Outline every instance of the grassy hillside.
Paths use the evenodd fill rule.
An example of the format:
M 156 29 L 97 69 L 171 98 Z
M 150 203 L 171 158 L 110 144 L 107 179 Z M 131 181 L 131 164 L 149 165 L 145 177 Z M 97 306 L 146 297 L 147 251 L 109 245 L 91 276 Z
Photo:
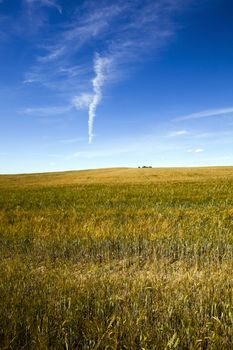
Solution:
M 10 176 L 0 176 L 0 349 L 185 349 L 233 349 L 233 167 L 214 168 L 172 169 L 106 169 L 74 172 Z
M 117 168 L 89 170 L 49 173 L 14 175 L 0 175 L 0 188 L 3 187 L 42 186 L 72 185 L 76 184 L 119 183 L 127 183 L 132 184 L 139 183 L 144 184 L 149 182 L 153 183 L 171 181 L 173 182 L 178 181 L 195 181 L 223 179 L 233 179 L 233 167 L 203 167 L 201 168 L 152 168 L 153 169 Z

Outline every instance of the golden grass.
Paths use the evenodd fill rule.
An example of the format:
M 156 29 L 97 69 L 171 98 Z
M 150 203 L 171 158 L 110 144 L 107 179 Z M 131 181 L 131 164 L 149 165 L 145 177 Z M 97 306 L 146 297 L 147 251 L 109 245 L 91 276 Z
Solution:
M 220 167 L 216 168 L 138 169 L 107 169 L 60 173 L 8 176 L 0 176 L 0 349 L 7 349 L 232 349 L 233 335 L 233 167 Z
M 148 183 L 184 181 L 205 181 L 208 179 L 228 178 L 227 179 L 233 178 L 233 167 L 203 167 L 201 168 L 153 168 L 149 169 L 121 168 L 113 168 L 89 170 L 73 171 L 49 173 L 28 174 L 16 175 L 0 175 L 0 187 L 13 186 L 48 186 L 63 185 L 86 184 L 109 183 L 137 183 L 141 184 Z

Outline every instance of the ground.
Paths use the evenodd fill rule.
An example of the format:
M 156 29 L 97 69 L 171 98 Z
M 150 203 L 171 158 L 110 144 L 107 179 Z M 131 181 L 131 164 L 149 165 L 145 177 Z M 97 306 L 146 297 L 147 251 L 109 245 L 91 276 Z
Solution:
M 233 340 L 233 167 L 205 168 L 145 169 L 122 168 L 26 175 L 0 175 L 0 349 L 232 349 Z

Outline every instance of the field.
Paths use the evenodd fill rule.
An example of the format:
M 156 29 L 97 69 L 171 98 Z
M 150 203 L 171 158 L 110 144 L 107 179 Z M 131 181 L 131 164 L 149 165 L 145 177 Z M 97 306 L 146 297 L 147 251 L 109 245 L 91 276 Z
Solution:
M 48 174 L 0 176 L 0 349 L 133 349 L 233 349 L 233 167 L 170 169 L 108 169 Z

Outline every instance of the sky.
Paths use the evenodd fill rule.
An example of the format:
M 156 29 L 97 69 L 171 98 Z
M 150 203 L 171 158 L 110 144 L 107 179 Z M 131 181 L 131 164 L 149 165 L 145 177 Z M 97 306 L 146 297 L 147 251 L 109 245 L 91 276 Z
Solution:
M 146 165 L 156 167 L 233 165 L 233 0 L 52 0 L 0 0 L 0 173 L 22 173 L 114 167 L 134 167 Z

